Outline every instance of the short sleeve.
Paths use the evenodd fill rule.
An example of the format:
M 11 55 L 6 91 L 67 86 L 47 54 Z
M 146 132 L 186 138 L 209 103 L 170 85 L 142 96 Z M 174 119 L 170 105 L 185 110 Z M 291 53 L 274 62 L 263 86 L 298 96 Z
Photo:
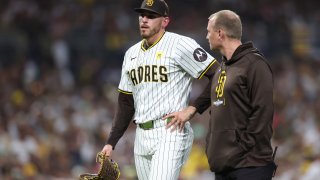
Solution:
M 122 66 L 121 77 L 120 82 L 118 87 L 118 91 L 125 94 L 132 94 L 132 89 L 133 85 L 131 80 L 129 76 L 129 72 L 128 72 L 126 64 L 127 60 L 126 62 L 126 56 L 125 54 L 124 61 Z
M 192 39 L 187 37 L 182 37 L 184 38 L 180 38 L 177 44 L 176 51 L 176 57 L 175 59 L 178 64 L 189 74 L 193 77 L 196 78 L 200 79 L 205 72 L 216 62 L 215 58 L 213 57 L 200 46 L 196 41 Z

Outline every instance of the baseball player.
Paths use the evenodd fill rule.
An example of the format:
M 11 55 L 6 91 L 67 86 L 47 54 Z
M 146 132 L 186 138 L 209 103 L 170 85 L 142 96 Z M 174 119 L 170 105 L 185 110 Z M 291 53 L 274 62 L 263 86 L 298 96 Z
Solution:
M 187 158 L 191 149 L 193 140 L 193 133 L 189 122 L 182 124 L 175 124 L 180 129 L 167 129 L 166 125 L 170 123 L 170 119 L 161 119 L 167 114 L 183 109 L 188 105 L 192 81 L 194 78 L 199 79 L 205 75 L 210 77 L 219 66 L 219 63 L 209 54 L 202 49 L 193 39 L 173 33 L 165 31 L 169 23 L 169 9 L 165 1 L 159 0 L 144 0 L 140 8 L 134 10 L 139 13 L 139 19 L 140 33 L 143 39 L 141 41 L 129 48 L 125 54 L 123 63 L 120 83 L 118 87 L 119 91 L 117 112 L 115 116 L 112 129 L 107 142 L 102 151 L 108 156 L 110 156 L 118 141 L 123 135 L 132 119 L 137 126 L 134 147 L 135 162 L 138 178 L 142 180 L 174 180 L 178 178 L 180 170 Z

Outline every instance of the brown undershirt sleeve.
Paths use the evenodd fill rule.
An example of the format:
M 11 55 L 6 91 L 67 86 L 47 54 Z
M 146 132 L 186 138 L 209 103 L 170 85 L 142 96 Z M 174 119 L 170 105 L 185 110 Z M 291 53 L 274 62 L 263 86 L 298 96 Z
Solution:
M 127 129 L 132 119 L 135 112 L 134 106 L 133 95 L 131 94 L 125 94 L 120 92 L 118 96 L 118 101 L 117 108 L 115 116 L 113 120 L 112 128 L 110 134 L 106 143 L 112 145 L 113 149 L 114 149 L 119 140 Z
M 211 92 L 210 94 L 211 88 L 211 79 L 203 91 L 197 99 L 192 103 L 190 105 L 196 108 L 198 113 L 202 114 L 209 106 L 210 108 L 211 101 L 210 96 Z
M 220 64 L 217 62 L 213 64 L 204 75 L 206 77 L 210 80 L 209 81 L 207 85 L 203 91 L 197 99 L 192 103 L 190 105 L 196 108 L 198 113 L 202 114 L 209 106 L 210 108 L 211 102 L 211 86 L 213 77 L 215 73 L 219 68 Z

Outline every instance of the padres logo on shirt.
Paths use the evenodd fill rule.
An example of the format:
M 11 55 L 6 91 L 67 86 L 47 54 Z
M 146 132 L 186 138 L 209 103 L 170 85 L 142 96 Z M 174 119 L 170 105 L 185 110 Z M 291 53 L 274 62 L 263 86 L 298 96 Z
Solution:
M 153 5 L 154 1 L 152 0 L 147 0 L 146 5 L 151 6 Z
M 225 66 L 223 63 L 222 66 L 220 70 L 221 72 L 220 76 L 219 74 L 218 84 L 215 89 L 216 95 L 217 100 L 213 102 L 213 105 L 217 106 L 224 105 L 225 105 L 225 100 L 223 96 L 224 92 L 224 89 L 227 77 L 226 73 Z
M 217 96 L 215 97 L 220 98 L 223 96 L 223 92 L 225 83 L 227 76 L 226 78 L 226 74 L 225 70 L 223 70 L 220 75 L 218 81 L 218 85 L 215 90 L 217 95 Z

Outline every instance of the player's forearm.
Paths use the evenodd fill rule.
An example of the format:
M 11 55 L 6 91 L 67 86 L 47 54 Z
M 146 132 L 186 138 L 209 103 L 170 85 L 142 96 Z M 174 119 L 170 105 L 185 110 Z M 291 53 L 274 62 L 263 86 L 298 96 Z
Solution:
M 128 127 L 131 121 L 135 111 L 134 108 L 133 96 L 121 93 L 119 93 L 118 100 L 117 111 L 113 121 L 112 129 L 108 138 L 107 143 L 108 144 L 112 145 L 113 149 L 114 149 L 116 145 L 120 138 L 121 138 Z
M 206 87 L 200 95 L 195 101 L 196 102 L 191 103 L 190 105 L 194 107 L 198 113 L 202 114 L 209 106 L 210 108 L 211 101 L 210 97 L 211 93 L 210 94 L 211 88 L 211 84 L 212 84 L 210 80 Z
M 210 94 L 211 88 L 212 80 L 215 73 L 219 68 L 220 65 L 218 61 L 215 61 L 215 62 L 206 73 L 205 76 L 206 77 L 210 80 L 209 81 L 207 85 L 201 94 L 195 101 L 195 102 L 189 105 L 193 106 L 196 110 L 196 112 L 200 113 L 201 115 L 209 106 L 210 108 L 211 102 L 211 92 Z
M 187 119 L 189 120 L 194 116 L 197 111 L 196 107 L 192 106 L 188 106 L 185 110 L 186 111 Z

